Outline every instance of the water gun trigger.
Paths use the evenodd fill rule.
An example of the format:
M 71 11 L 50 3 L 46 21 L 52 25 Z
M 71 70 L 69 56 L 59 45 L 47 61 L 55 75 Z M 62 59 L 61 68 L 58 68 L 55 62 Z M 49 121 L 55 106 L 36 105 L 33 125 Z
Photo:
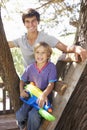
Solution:
M 29 98 L 33 96 L 33 94 L 26 90 L 24 91 L 29 95 L 28 99 Z
M 52 111 L 52 106 L 48 100 L 48 104 L 47 105 L 45 104 L 43 108 L 50 113 L 52 113 L 53 109 Z

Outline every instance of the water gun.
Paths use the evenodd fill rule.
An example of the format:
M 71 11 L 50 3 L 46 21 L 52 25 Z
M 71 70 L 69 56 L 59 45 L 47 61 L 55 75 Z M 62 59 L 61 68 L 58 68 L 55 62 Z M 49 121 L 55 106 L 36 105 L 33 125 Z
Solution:
M 49 121 L 54 121 L 55 119 L 55 117 L 51 114 L 50 114 L 52 111 L 52 106 L 49 101 L 47 106 L 46 103 L 43 108 L 40 108 L 37 103 L 38 96 L 39 97 L 42 93 L 42 92 L 39 88 L 34 85 L 30 83 L 31 84 L 29 84 L 26 86 L 25 87 L 26 92 L 29 93 L 30 97 L 28 99 L 21 97 L 20 98 L 22 101 L 33 107 L 37 109 L 40 115 L 44 118 Z

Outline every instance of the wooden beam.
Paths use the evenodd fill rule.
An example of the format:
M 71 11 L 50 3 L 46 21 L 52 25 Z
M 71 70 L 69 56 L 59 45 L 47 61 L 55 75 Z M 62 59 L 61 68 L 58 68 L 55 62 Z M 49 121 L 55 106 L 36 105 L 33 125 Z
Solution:
M 58 93 L 59 95 L 63 95 L 66 90 L 68 86 L 67 83 L 66 83 L 63 81 L 59 81 L 55 83 L 54 91 Z
M 64 82 L 66 82 L 68 86 L 68 87 L 63 95 L 59 95 L 59 94 L 55 92 L 54 98 L 53 101 L 54 111 L 53 109 L 53 114 L 56 118 L 56 120 L 52 122 L 44 121 L 42 124 L 42 125 L 39 130 L 45 130 L 43 129 L 48 130 L 54 130 L 59 120 L 66 105 L 67 104 L 70 97 L 75 88 L 75 87 L 78 82 L 78 80 L 79 80 L 82 73 L 86 65 L 87 61 L 83 62 L 82 62 L 78 64 L 78 63 L 73 62 L 68 71 L 66 77 L 65 75 Z
M 69 62 L 75 62 L 80 63 L 81 62 L 81 58 L 80 55 L 78 55 L 74 53 L 63 53 L 59 58 L 58 60 L 60 61 Z

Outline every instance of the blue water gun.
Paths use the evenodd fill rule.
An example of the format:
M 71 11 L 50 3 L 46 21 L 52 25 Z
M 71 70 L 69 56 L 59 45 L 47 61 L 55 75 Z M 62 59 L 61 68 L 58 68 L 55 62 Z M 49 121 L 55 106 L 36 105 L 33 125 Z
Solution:
M 45 104 L 43 108 L 40 108 L 37 102 L 38 97 L 42 94 L 42 91 L 37 87 L 31 84 L 30 84 L 26 86 L 25 87 L 26 92 L 31 96 L 27 99 L 22 97 L 20 97 L 21 100 L 32 107 L 36 108 L 41 116 L 47 120 L 50 121 L 54 121 L 55 119 L 55 117 L 51 114 L 50 114 L 52 111 L 52 106 L 48 100 L 48 105 Z

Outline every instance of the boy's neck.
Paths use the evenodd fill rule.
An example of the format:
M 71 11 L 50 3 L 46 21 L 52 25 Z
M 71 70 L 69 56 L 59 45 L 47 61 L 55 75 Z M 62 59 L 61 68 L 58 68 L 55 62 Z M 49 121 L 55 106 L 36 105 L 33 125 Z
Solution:
M 33 45 L 35 41 L 36 40 L 38 35 L 38 31 L 36 31 L 32 33 L 27 33 L 27 38 L 30 44 Z
M 37 38 L 38 34 L 38 31 L 37 31 L 30 33 L 29 31 L 27 34 L 27 38 L 29 39 L 33 39 Z
M 48 64 L 48 61 L 44 63 L 39 64 L 41 63 L 36 63 L 36 65 L 38 69 L 42 69 L 44 67 Z

